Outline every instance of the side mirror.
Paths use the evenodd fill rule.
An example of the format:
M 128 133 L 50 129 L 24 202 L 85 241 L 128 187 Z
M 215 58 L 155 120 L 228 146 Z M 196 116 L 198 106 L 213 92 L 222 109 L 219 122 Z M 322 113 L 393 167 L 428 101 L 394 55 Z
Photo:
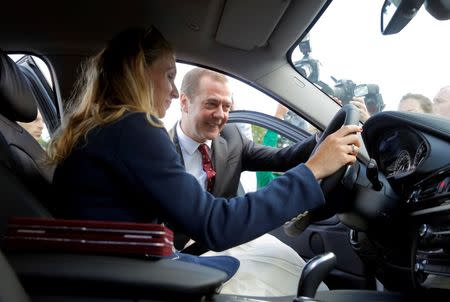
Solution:
M 424 0 L 385 0 L 381 12 L 381 31 L 383 35 L 388 35 L 397 33 L 401 31 L 409 22 L 416 14 L 424 2 Z
M 435 18 L 438 20 L 449 20 L 450 18 L 450 0 L 426 0 L 425 3 L 425 7 L 428 12 Z

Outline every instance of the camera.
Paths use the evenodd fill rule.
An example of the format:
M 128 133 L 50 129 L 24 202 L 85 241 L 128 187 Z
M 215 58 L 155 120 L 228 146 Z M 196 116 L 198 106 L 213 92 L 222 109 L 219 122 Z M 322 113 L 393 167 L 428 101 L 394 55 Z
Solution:
M 362 84 L 356 86 L 354 90 L 354 97 L 364 97 L 365 104 L 369 113 L 372 114 L 379 112 L 383 110 L 385 106 L 383 99 L 379 91 L 379 86 L 375 84 Z
M 320 80 L 320 74 L 319 70 L 320 62 L 310 56 L 311 48 L 309 36 L 307 35 L 299 44 L 299 49 L 304 56 L 301 60 L 294 62 L 294 66 L 300 74 L 320 88 L 325 93 L 335 97 L 341 101 L 343 106 L 348 103 L 355 97 L 363 97 L 368 111 L 371 114 L 379 112 L 383 110 L 385 106 L 381 95 L 379 92 L 379 86 L 375 84 L 363 84 L 357 85 L 352 80 L 346 79 L 340 79 L 338 80 L 332 76 L 330 77 L 334 82 L 334 87 Z
M 332 86 L 332 95 L 341 100 L 343 105 L 348 103 L 355 97 L 363 97 L 365 102 L 366 107 L 369 113 L 372 114 L 379 112 L 383 110 L 385 106 L 383 99 L 379 91 L 379 86 L 375 84 L 364 84 L 356 85 L 353 81 L 344 79 L 338 80 L 332 79 L 336 82 L 333 88 Z
M 319 81 L 319 61 L 313 58 L 309 55 L 311 52 L 311 48 L 308 35 L 304 40 L 299 43 L 299 48 L 303 55 L 302 59 L 294 63 L 294 67 L 298 70 L 300 74 L 312 82 L 315 83 Z
M 342 101 L 343 105 L 349 103 L 349 102 L 354 96 L 354 91 L 356 87 L 356 85 L 352 80 L 348 80 L 342 79 L 340 80 L 335 80 L 335 84 L 333 88 L 331 89 L 333 90 L 332 95 Z

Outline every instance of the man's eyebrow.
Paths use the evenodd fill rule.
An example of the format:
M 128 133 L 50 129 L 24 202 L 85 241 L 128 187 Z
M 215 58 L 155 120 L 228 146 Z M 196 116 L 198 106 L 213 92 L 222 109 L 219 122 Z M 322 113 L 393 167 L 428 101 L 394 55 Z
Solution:
M 222 100 L 216 97 L 212 96 L 208 98 L 203 101 L 208 102 L 222 103 L 231 105 L 233 102 L 229 100 Z
M 214 97 L 210 97 L 205 100 L 208 101 L 220 102 L 220 100 Z

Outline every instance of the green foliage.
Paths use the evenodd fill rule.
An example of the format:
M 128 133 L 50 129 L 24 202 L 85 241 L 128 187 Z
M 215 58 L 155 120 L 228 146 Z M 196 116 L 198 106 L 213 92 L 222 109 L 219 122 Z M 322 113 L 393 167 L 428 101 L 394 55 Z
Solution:
M 263 144 L 263 138 L 267 131 L 267 129 L 259 126 L 253 125 L 251 125 L 253 138 L 253 141 L 258 144 Z
M 266 133 L 267 133 L 267 129 L 259 126 L 253 125 L 251 125 L 253 138 L 253 141 L 258 144 L 263 144 L 263 140 Z M 279 137 L 277 144 L 278 149 L 279 148 L 283 148 L 291 145 L 295 143 L 285 137 Z

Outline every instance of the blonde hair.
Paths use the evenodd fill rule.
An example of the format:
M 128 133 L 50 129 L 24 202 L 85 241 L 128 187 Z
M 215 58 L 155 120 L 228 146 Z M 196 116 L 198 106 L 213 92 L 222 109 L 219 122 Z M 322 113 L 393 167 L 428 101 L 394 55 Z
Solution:
M 153 95 L 153 87 L 148 74 L 147 68 L 157 59 L 164 55 L 172 54 L 173 50 L 170 45 L 158 31 L 153 27 L 148 30 L 135 28 L 126 30 L 115 36 L 101 52 L 89 60 L 82 73 L 82 77 L 78 80 L 68 113 L 58 133 L 51 142 L 48 150 L 50 162 L 59 163 L 67 157 L 80 139 L 86 139 L 87 134 L 96 127 L 116 121 L 127 111 L 142 112 L 153 115 L 157 115 L 157 110 Z M 153 122 L 149 118 L 149 122 L 155 126 L 161 127 L 160 123 Z

